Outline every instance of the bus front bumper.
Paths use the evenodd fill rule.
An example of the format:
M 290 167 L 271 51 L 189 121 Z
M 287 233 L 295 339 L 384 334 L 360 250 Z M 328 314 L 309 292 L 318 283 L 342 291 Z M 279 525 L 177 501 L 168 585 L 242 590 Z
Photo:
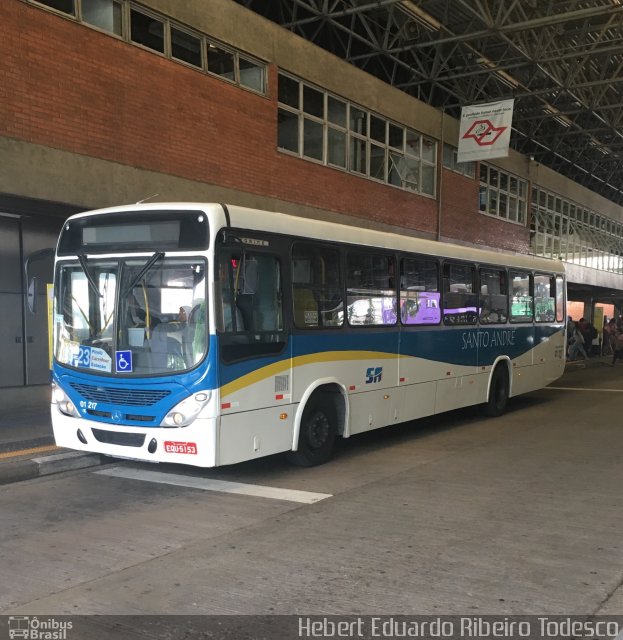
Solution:
M 55 440 L 57 446 L 115 457 L 151 462 L 173 463 L 204 467 L 216 467 L 217 418 L 197 418 L 189 426 L 177 428 L 166 428 L 160 427 L 148 428 L 102 423 L 84 419 L 75 418 L 62 414 L 53 404 L 52 409 L 52 422 Z

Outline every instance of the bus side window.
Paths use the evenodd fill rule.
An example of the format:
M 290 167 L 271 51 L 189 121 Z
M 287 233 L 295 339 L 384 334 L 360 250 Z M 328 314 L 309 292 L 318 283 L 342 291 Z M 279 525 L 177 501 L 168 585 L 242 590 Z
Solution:
M 552 322 L 556 320 L 556 285 L 554 277 L 547 275 L 534 275 L 534 304 L 535 320 L 538 322 Z
M 436 259 L 421 257 L 401 259 L 400 296 L 400 313 L 402 324 L 410 325 L 439 324 L 440 320 L 440 310 L 439 305 L 440 297 L 439 286 L 438 265 Z
M 532 322 L 533 318 L 533 295 L 532 274 L 524 272 L 511 271 L 510 276 L 512 289 L 511 316 L 511 322 Z
M 395 258 L 392 256 L 360 251 L 350 251 L 347 255 L 347 288 L 348 322 L 350 326 L 373 325 L 395 325 L 397 321 L 397 303 L 395 281 Z
M 218 259 L 218 278 L 216 308 L 218 329 L 221 334 L 220 345 L 223 360 L 230 361 L 278 353 L 284 347 L 282 301 L 281 263 L 277 256 L 258 252 L 225 252 Z
M 444 305 L 443 312 L 445 324 L 475 324 L 478 318 L 477 307 L 477 296 L 474 291 L 474 284 L 475 268 L 470 265 L 447 263 L 444 266 Z
M 338 327 L 343 325 L 343 300 L 339 254 L 337 250 L 319 245 L 295 243 L 292 249 L 292 294 L 294 323 L 296 327 L 304 329 L 313 329 L 323 327 Z
M 508 314 L 508 301 L 505 270 L 483 269 L 479 271 L 480 283 L 480 303 L 479 320 L 481 324 L 498 323 L 506 323 Z

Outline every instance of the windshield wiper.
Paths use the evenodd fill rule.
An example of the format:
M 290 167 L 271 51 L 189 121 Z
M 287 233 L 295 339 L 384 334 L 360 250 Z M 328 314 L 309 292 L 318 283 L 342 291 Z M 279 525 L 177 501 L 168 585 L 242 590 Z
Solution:
M 100 292 L 96 282 L 89 270 L 87 260 L 85 254 L 78 254 L 78 259 L 80 263 L 82 269 L 87 279 L 88 283 L 93 291 L 98 297 L 102 298 L 103 294 Z
M 125 298 L 131 292 L 138 282 L 142 279 L 158 260 L 164 258 L 165 254 L 164 252 L 155 252 L 152 256 L 140 271 L 126 288 L 122 297 Z

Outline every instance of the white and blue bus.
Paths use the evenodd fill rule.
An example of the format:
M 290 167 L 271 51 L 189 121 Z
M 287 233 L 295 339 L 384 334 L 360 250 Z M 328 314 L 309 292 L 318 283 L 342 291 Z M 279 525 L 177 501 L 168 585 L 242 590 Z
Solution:
M 471 405 L 482 405 L 487 415 L 501 415 L 509 398 L 544 387 L 562 374 L 565 361 L 565 277 L 561 262 L 448 244 L 265 211 L 218 204 L 167 203 L 119 207 L 78 214 L 68 219 L 59 237 L 55 260 L 52 419 L 57 445 L 124 458 L 215 467 L 286 451 L 302 466 L 323 463 L 330 457 L 335 439 Z

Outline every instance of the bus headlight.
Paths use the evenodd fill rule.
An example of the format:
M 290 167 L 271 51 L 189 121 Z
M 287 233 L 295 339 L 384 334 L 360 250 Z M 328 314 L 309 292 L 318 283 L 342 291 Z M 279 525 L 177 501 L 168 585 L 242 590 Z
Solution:
M 55 383 L 52 383 L 52 404 L 56 404 L 58 410 L 65 415 L 72 417 L 81 417 L 77 409 L 74 404 L 65 393 L 62 388 Z
M 193 422 L 203 408 L 209 401 L 211 397 L 211 391 L 207 391 L 197 393 L 179 403 L 168 412 L 160 426 L 167 427 L 182 427 L 187 426 Z

